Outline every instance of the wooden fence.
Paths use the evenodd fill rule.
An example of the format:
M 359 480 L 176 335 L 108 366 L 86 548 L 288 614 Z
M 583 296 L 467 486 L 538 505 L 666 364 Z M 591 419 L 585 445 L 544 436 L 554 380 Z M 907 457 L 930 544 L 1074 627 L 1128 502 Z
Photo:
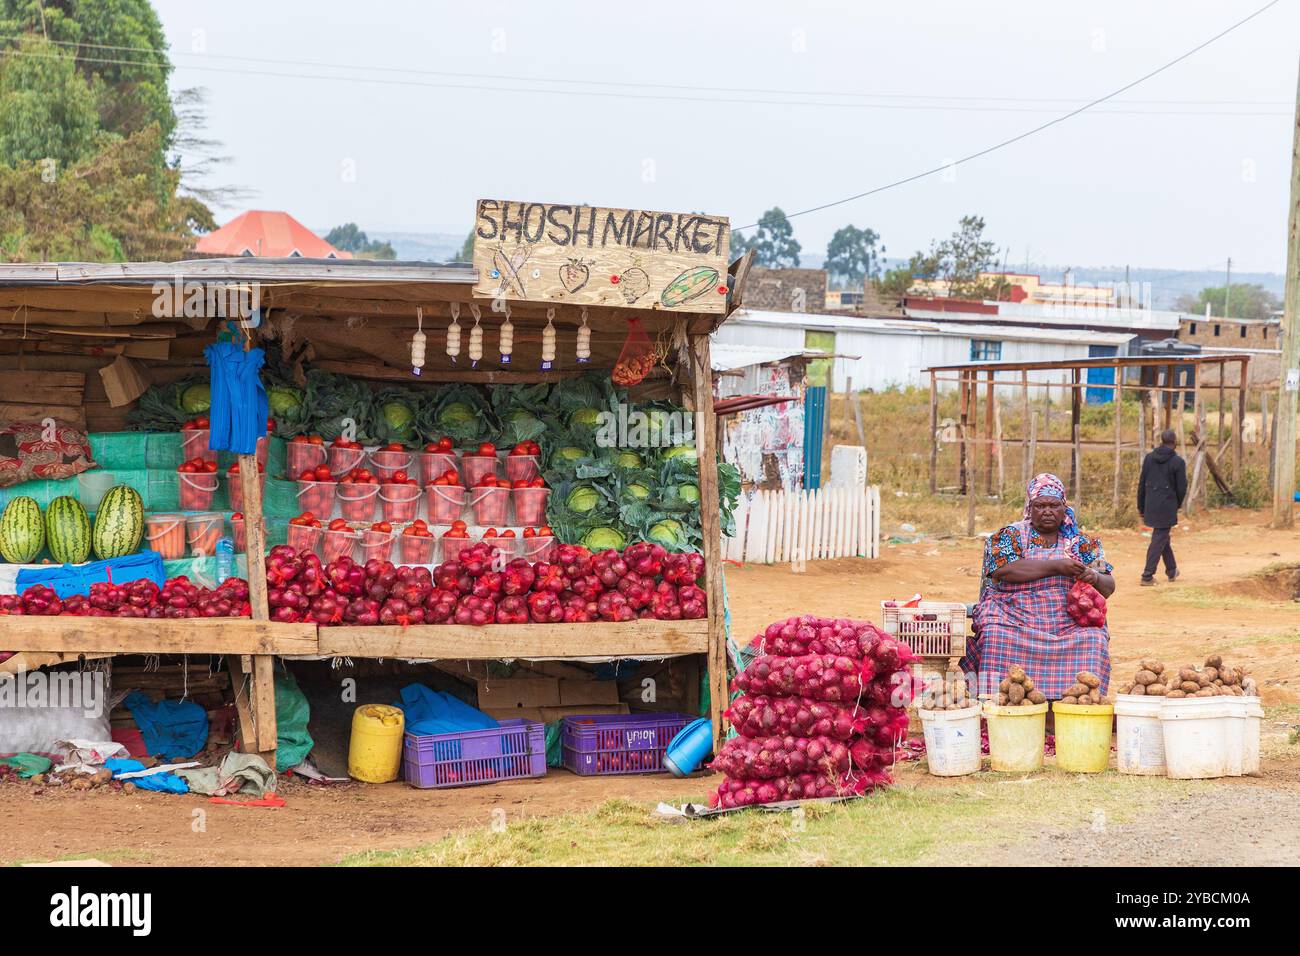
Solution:
M 878 485 L 863 488 L 837 487 L 796 491 L 758 491 L 750 498 L 742 499 L 735 513 L 736 536 L 724 540 L 724 558 L 731 561 L 768 564 L 852 557 L 879 558 L 880 492 Z

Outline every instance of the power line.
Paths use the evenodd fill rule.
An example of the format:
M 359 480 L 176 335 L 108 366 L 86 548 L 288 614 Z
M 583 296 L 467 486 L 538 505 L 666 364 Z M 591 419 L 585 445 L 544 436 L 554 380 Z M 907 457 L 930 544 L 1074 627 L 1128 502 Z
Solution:
M 788 214 L 782 214 L 785 220 L 835 207 L 925 178 L 979 158 L 1018 142 L 1063 122 L 1101 103 L 1111 99 L 1164 72 L 1264 13 L 1281 0 L 1271 0 L 1265 5 L 1184 53 L 1116 90 L 1038 126 L 968 155 L 936 167 L 854 195 Z M 755 222 L 732 231 L 742 231 L 759 225 Z
M 1064 103 L 1081 101 L 1059 98 L 981 97 L 957 95 L 919 94 L 884 94 L 774 90 L 544 78 L 503 74 L 480 74 L 267 59 L 205 53 L 202 57 L 268 64 L 393 73 L 641 89 L 658 89 L 775 94 L 791 96 L 822 95 L 865 98 L 902 99 L 908 103 L 868 103 L 692 96 L 650 93 L 625 93 L 608 90 L 564 90 L 453 83 L 435 83 L 361 76 L 229 68 L 154 60 L 143 60 L 76 54 L 79 62 L 103 65 L 159 67 L 237 75 L 372 84 L 392 86 L 546 95 L 559 95 L 740 105 L 786 106 L 907 111 L 1033 113 L 1052 112 L 1047 107 L 975 106 L 912 102 L 920 100 L 948 100 L 960 103 L 983 102 L 1016 103 Z M 1114 109 L 1093 111 L 1098 115 L 1267 117 L 1290 116 L 1290 112 L 1195 109 Z M 1262 106 L 1287 105 L 1266 101 L 1176 100 L 1123 101 L 1131 106 Z M 79 44 L 73 41 L 48 41 L 66 46 L 139 52 L 162 57 L 162 53 L 139 47 L 126 47 L 103 44 Z M 61 55 L 10 49 L 5 54 L 40 59 L 58 59 Z M 16 35 L 0 36 L 0 40 L 17 39 Z

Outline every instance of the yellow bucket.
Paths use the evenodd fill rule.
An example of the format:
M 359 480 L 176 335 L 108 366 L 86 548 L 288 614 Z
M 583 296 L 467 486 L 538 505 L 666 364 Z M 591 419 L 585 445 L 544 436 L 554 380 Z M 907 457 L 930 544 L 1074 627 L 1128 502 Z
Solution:
M 404 714 L 399 708 L 380 704 L 358 706 L 353 718 L 348 760 L 348 772 L 351 777 L 365 782 L 382 783 L 397 780 L 400 768 L 404 727 Z
M 998 772 L 1031 772 L 1042 769 L 1045 738 L 1045 727 L 1048 704 L 1013 706 L 1002 706 L 985 702 L 984 709 L 988 729 L 991 770 Z
M 1058 701 L 1051 704 L 1055 718 L 1055 742 L 1057 767 L 1062 770 L 1077 773 L 1101 773 L 1109 767 L 1114 707 L 1110 704 L 1092 705 L 1064 704 Z

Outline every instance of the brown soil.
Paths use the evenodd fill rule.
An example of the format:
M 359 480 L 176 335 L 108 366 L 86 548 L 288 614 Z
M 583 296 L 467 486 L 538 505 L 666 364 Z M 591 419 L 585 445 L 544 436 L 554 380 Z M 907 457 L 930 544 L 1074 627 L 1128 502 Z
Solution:
M 1263 515 L 1236 513 L 1230 520 L 1184 524 L 1173 539 L 1182 572 L 1179 581 L 1141 589 L 1136 583 L 1148 540 L 1133 530 L 1103 534 L 1108 557 L 1116 567 L 1119 586 L 1109 610 L 1115 673 L 1121 680 L 1141 657 L 1158 656 L 1170 663 L 1194 662 L 1215 651 L 1256 673 L 1269 714 L 1264 777 L 1224 782 L 1164 807 L 1156 817 L 1086 835 L 1092 847 L 1078 862 L 1146 862 L 1122 859 L 1136 827 L 1158 833 L 1207 831 L 1229 836 L 1190 850 L 1181 863 L 1297 863 L 1294 843 L 1300 792 L 1300 755 L 1285 743 L 1286 724 L 1300 705 L 1300 640 L 1289 574 L 1259 575 L 1260 570 L 1285 563 L 1300 564 L 1300 533 L 1268 530 Z M 509 816 L 558 814 L 618 796 L 645 803 L 699 798 L 708 787 L 707 781 L 651 777 L 580 778 L 555 770 L 545 779 L 447 791 L 418 791 L 401 784 L 315 788 L 291 779 L 281 788 L 288 805 L 278 810 L 214 806 L 201 798 L 99 791 L 74 795 L 18 783 L 0 785 L 0 811 L 10 823 L 0 830 L 0 863 L 90 856 L 121 864 L 326 864 L 362 850 L 408 847 L 430 841 L 458 828 L 489 826 L 498 808 Z M 972 601 L 977 594 L 980 545 L 969 538 L 885 546 L 881 560 L 810 563 L 800 576 L 783 567 L 727 567 L 734 637 L 741 643 L 772 620 L 802 612 L 879 620 L 879 600 L 922 592 L 927 598 Z M 1006 849 L 1006 858 L 1056 859 L 1075 834 L 1050 831 L 1026 834 L 1024 845 Z M 906 779 L 925 786 L 934 781 L 915 768 L 906 768 Z M 1034 846 L 1051 845 L 1052 854 L 1035 853 Z

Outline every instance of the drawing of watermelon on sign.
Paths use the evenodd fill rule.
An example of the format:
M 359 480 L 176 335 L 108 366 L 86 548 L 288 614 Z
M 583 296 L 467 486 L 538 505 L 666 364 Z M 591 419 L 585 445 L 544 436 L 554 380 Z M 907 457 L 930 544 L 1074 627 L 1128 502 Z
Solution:
M 666 286 L 660 296 L 661 302 L 665 307 L 674 308 L 700 297 L 713 288 L 719 278 L 718 270 L 707 267 L 698 267 L 683 271 Z

